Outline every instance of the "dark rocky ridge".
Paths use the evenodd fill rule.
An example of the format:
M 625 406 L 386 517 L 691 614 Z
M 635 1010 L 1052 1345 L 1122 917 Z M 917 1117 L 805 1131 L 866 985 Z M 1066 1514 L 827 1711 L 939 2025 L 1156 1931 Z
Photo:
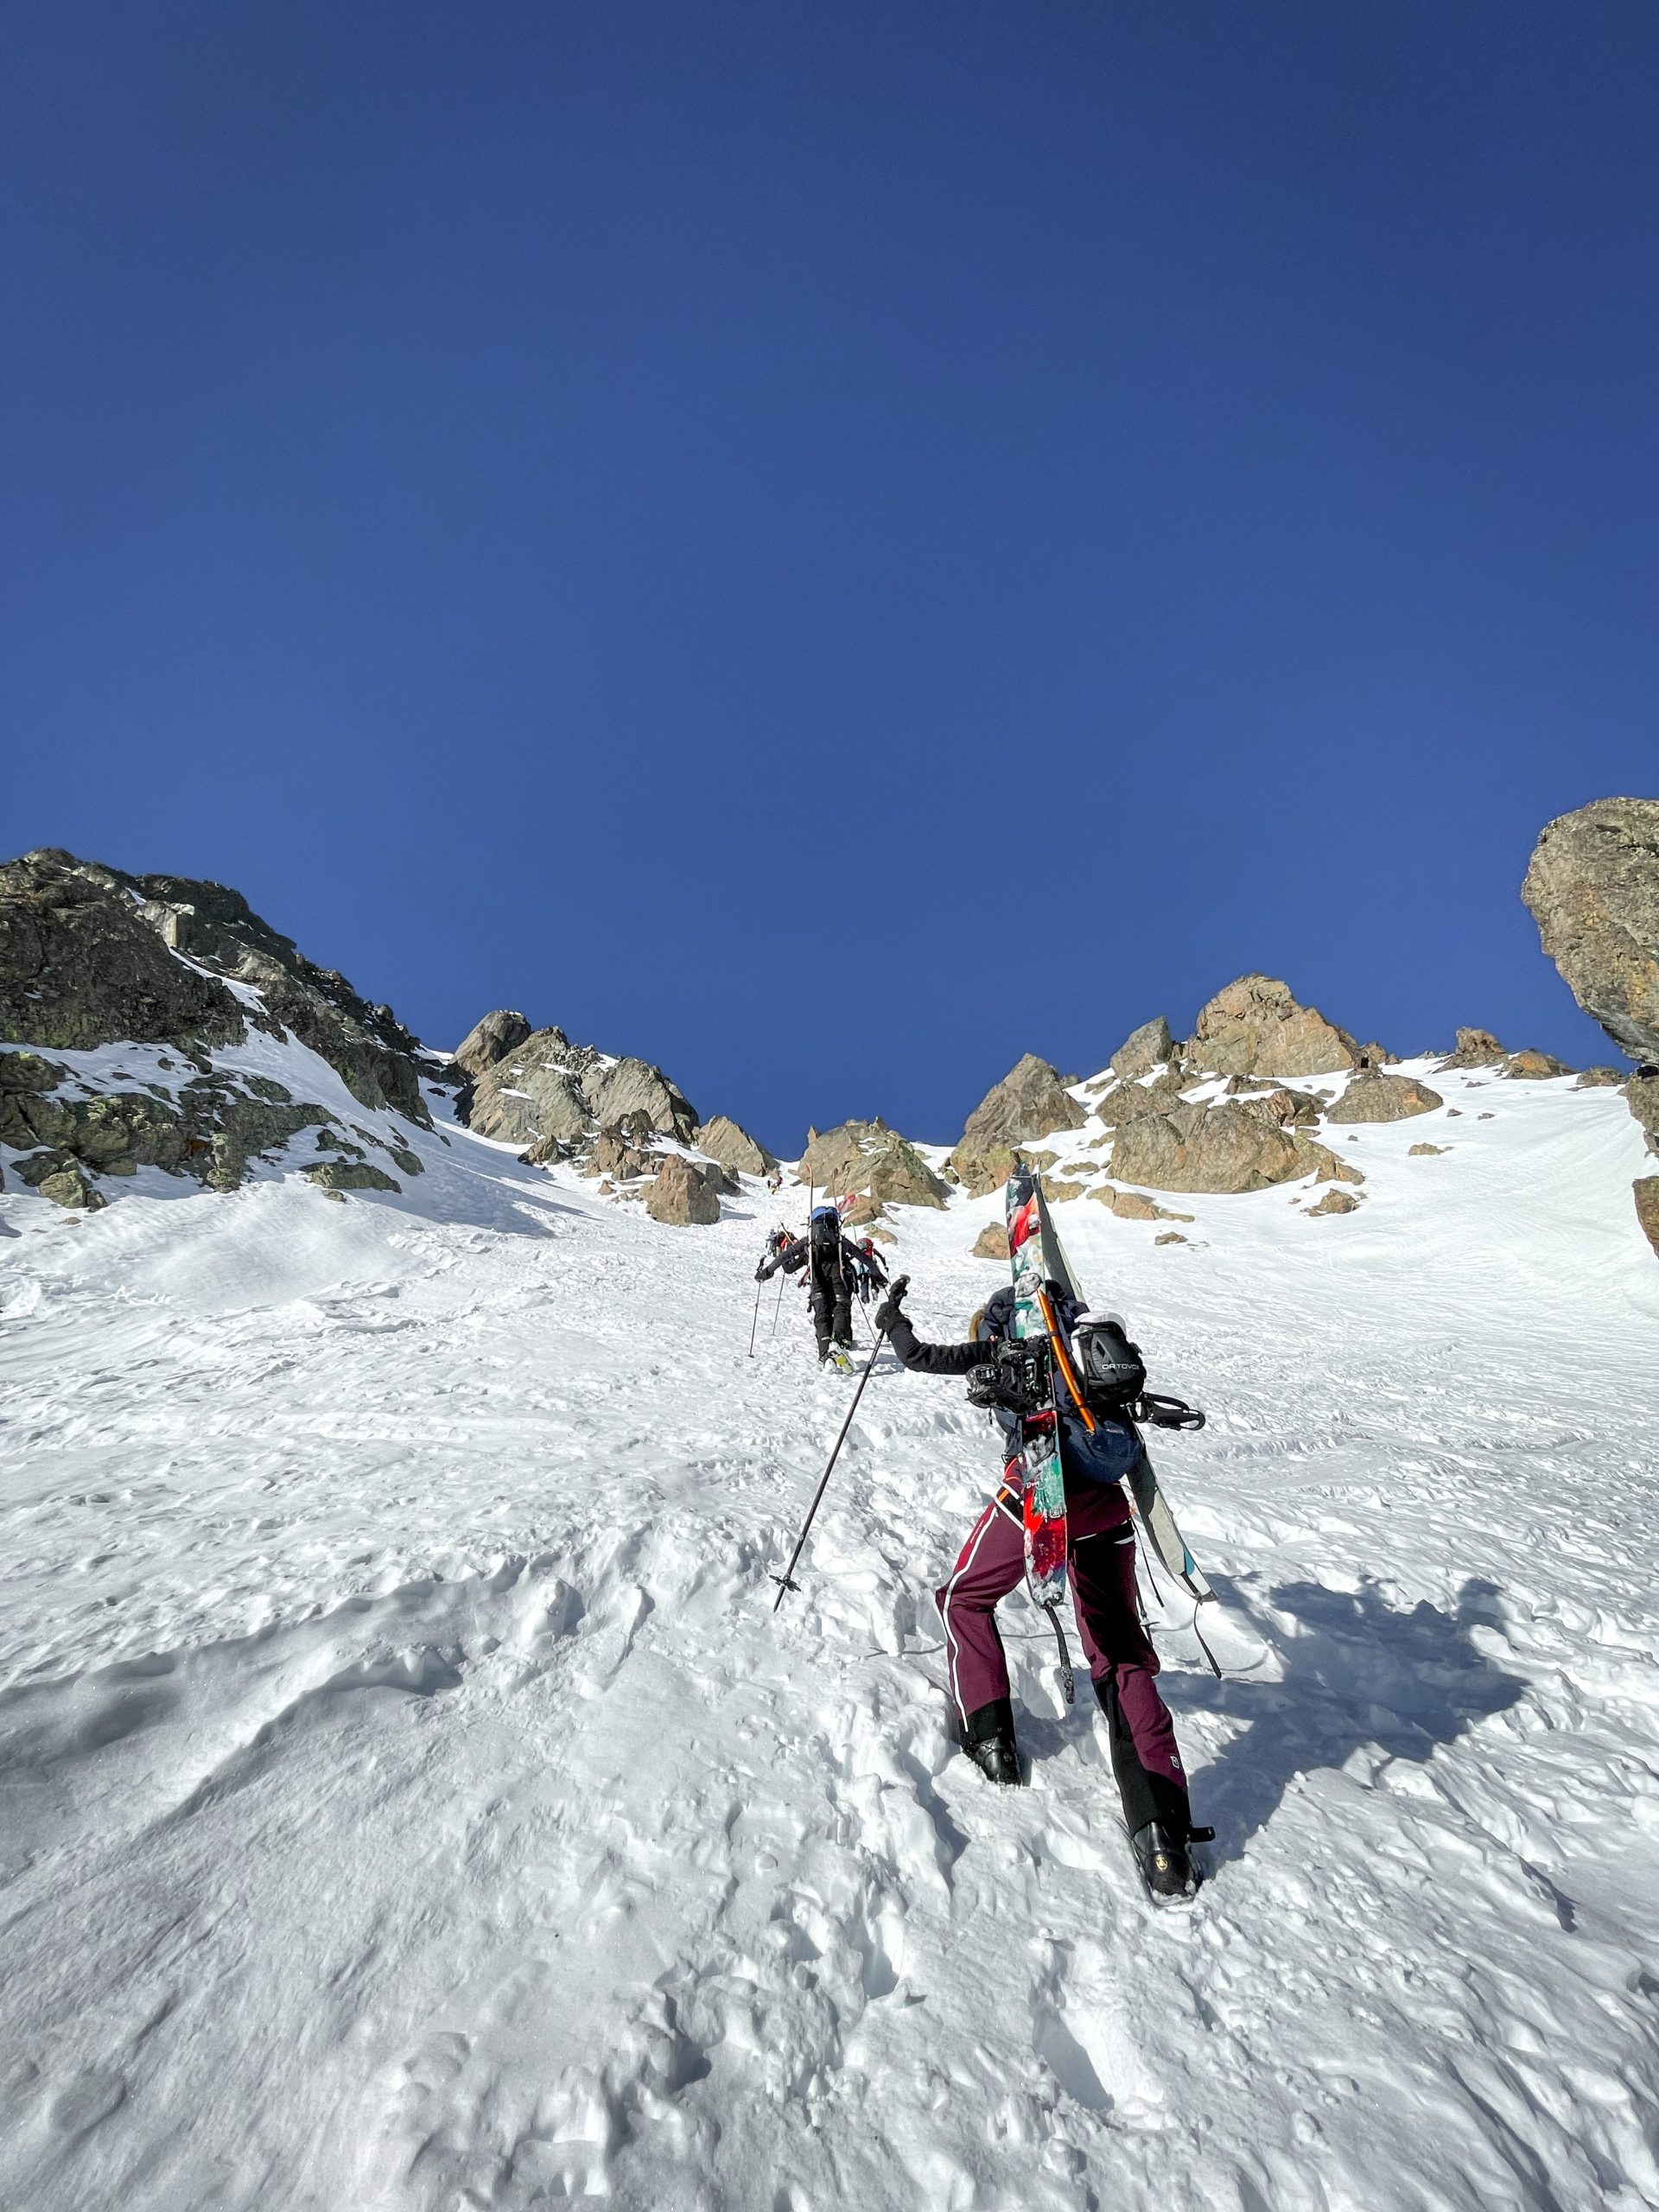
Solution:
M 0 867 L 0 1045 L 35 1049 L 0 1050 L 0 1143 L 23 1155 L 13 1163 L 19 1179 L 65 1205 L 94 1209 L 107 1200 L 101 1181 L 153 1166 L 222 1191 L 237 1186 L 254 1155 L 274 1155 L 307 1128 L 334 1159 L 309 1172 L 378 1178 L 373 1187 L 400 1187 L 363 1149 L 376 1145 L 408 1175 L 423 1170 L 409 1146 L 354 1126 L 348 1135 L 322 1105 L 297 1099 L 279 1081 L 215 1066 L 212 1053 L 244 1044 L 251 1027 L 278 1038 L 289 1032 L 333 1067 L 352 1096 L 372 1112 L 390 1111 L 429 1128 L 416 1040 L 387 1007 L 365 1001 L 337 971 L 316 967 L 224 885 L 167 875 L 135 876 L 48 848 Z M 146 1077 L 118 1071 L 101 1084 L 47 1056 L 51 1050 L 80 1052 L 117 1045 L 143 1048 L 149 1060 Z

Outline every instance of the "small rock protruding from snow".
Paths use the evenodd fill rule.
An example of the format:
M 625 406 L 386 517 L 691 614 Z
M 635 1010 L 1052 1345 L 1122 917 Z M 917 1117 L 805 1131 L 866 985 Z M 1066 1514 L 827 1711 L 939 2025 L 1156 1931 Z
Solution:
M 1439 1093 L 1415 1078 L 1370 1070 L 1363 1071 L 1348 1085 L 1342 1096 L 1327 1109 L 1326 1120 L 1339 1123 L 1389 1122 L 1436 1110 L 1446 1103 Z

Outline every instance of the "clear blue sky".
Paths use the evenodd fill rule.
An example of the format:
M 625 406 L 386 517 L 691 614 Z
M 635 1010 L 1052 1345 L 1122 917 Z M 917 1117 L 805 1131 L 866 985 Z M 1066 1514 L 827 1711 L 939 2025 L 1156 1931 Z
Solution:
M 1542 958 L 1516 887 L 1543 821 L 1600 794 L 1659 790 L 1659 10 L 1651 0 L 1116 0 L 825 5 L 461 0 L 10 0 L 0 10 L 1 841 L 218 877 L 438 1043 L 497 1003 L 665 1065 L 703 1111 L 732 1111 L 779 1147 L 852 1112 L 942 1139 L 1024 1049 L 1087 1071 L 1160 1009 L 1179 1025 L 1228 977 L 1263 968 L 1360 1033 L 1410 1050 L 1471 1020 L 1581 1060 L 1611 1056 Z

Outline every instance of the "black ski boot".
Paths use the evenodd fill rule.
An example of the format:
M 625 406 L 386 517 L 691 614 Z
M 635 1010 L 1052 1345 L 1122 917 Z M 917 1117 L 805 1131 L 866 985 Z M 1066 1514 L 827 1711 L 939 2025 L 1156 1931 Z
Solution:
M 1158 1905 L 1189 1900 L 1197 1894 L 1202 1877 L 1187 1848 L 1190 1840 L 1210 1839 L 1212 1830 L 1190 1830 L 1185 1837 L 1173 1828 L 1154 1820 L 1135 1831 L 1131 1841 L 1139 1872 L 1150 1899 Z
M 1022 1783 L 1015 1743 L 1010 1700 L 996 1700 L 968 1716 L 963 1726 L 961 1739 L 963 1750 L 988 1781 L 1000 1785 L 1018 1786 Z

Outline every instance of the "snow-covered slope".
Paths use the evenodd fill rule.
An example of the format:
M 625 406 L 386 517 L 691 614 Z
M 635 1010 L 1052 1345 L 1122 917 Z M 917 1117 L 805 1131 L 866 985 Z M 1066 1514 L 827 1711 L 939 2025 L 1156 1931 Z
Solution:
M 804 1591 L 773 1616 L 772 1585 L 847 1400 L 814 1370 L 797 1293 L 748 1358 L 753 1263 L 777 1204 L 752 1194 L 712 1230 L 668 1230 L 454 1128 L 419 1140 L 428 1171 L 403 1193 L 334 1202 L 295 1176 L 221 1196 L 143 1194 L 76 1220 L 27 1195 L 0 1198 L 5 1442 L 0 1630 L 0 2204 L 15 2212 L 530 2208 L 591 2195 L 633 2209 L 1324 2212 L 1656 2206 L 1659 1863 L 1656 1478 L 1659 1472 L 1659 1274 L 1629 1217 L 1641 1137 L 1616 1093 L 1447 1078 L 1462 1113 L 1354 1131 L 1367 1196 L 1356 1215 L 1310 1221 L 1288 1191 L 1169 1202 L 1197 1217 L 1180 1247 L 1083 1198 L 1060 1211 L 1069 1251 L 1099 1302 L 1128 1313 L 1158 1384 L 1207 1405 L 1211 1427 L 1160 1447 L 1165 1483 L 1227 1609 L 1217 1683 L 1174 1609 L 1161 1644 L 1214 1873 L 1194 1910 L 1154 1916 L 1133 1885 L 1097 1719 L 1058 1706 L 1046 1628 L 1020 1598 L 1007 1607 L 1032 1787 L 994 1794 L 950 1748 L 932 1601 L 992 1469 L 986 1433 L 954 1385 L 876 1373 L 804 1566 Z M 899 1222 L 918 1325 L 951 1336 L 999 1275 L 967 1253 L 997 1198 Z

